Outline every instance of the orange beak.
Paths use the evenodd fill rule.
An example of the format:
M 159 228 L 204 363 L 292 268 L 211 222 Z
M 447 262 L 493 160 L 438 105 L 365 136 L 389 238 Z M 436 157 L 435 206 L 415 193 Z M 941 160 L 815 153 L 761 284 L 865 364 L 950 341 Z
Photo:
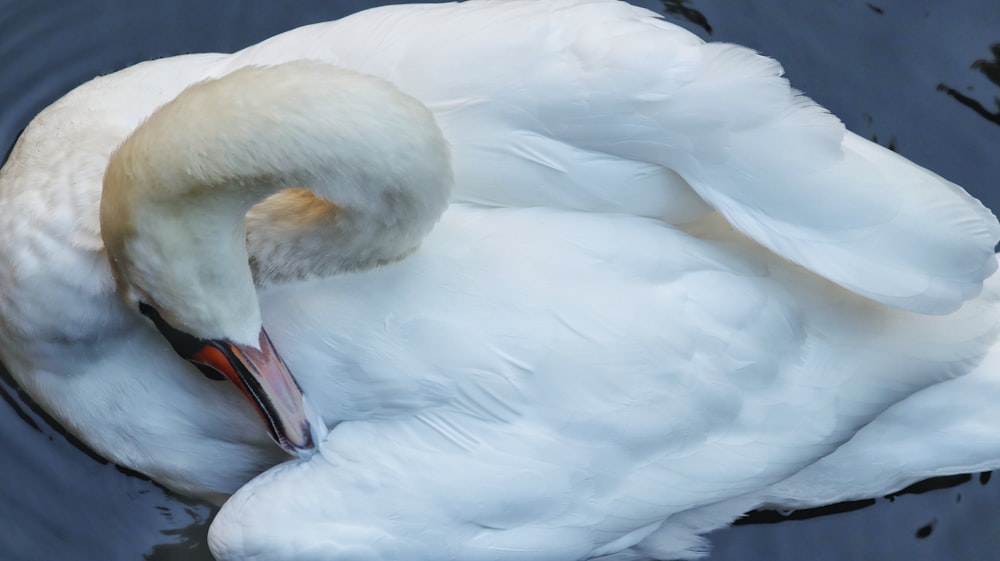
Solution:
M 312 434 L 311 423 L 302 390 L 274 348 L 266 332 L 262 328 L 259 337 L 259 349 L 222 340 L 202 341 L 203 345 L 188 357 L 189 361 L 209 367 L 221 373 L 241 390 L 254 406 L 265 424 L 272 439 L 290 454 L 301 457 L 310 453 L 316 446 Z
M 273 440 L 292 456 L 305 457 L 313 454 L 318 440 L 323 438 L 326 428 L 319 419 L 312 425 L 313 416 L 300 387 L 274 348 L 265 330 L 261 328 L 257 347 L 236 344 L 224 339 L 207 340 L 195 337 L 170 325 L 153 306 L 139 302 L 139 312 L 149 318 L 178 355 L 197 366 L 207 376 L 217 379 L 227 378 L 239 388 L 255 407 Z

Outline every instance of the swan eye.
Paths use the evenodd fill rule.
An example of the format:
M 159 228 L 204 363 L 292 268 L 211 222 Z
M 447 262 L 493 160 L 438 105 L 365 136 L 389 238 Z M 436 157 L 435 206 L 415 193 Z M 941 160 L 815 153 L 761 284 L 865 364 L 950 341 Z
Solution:
M 151 320 L 161 334 L 168 342 L 177 354 L 198 368 L 204 376 L 213 380 L 226 380 L 225 375 L 217 369 L 210 365 L 194 359 L 207 346 L 212 346 L 212 342 L 203 340 L 175 328 L 165 321 L 159 313 L 153 306 L 140 302 L 138 311 Z

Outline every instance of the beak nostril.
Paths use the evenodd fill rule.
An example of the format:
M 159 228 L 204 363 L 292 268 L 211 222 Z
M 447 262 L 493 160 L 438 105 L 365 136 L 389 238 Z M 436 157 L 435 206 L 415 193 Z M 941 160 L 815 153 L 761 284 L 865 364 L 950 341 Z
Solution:
M 199 370 L 205 377 L 215 381 L 223 381 L 226 379 L 224 375 L 216 369 L 210 366 L 195 362 L 191 363 L 199 369 Z

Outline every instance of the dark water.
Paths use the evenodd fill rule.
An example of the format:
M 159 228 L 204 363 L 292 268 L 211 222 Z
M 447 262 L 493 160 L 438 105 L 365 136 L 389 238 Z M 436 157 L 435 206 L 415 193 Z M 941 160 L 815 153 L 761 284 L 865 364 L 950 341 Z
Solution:
M 782 61 L 793 83 L 842 118 L 852 130 L 895 148 L 908 157 L 961 184 L 992 208 L 1000 208 L 1000 61 L 1000 12 L 998 0 L 933 1 L 929 0 L 826 0 L 810 2 L 791 0 L 671 0 L 636 2 L 659 11 L 706 38 L 750 45 Z M 35 413 L 5 377 L 0 384 L 0 561 L 82 560 L 210 560 L 202 540 L 213 511 L 205 504 L 181 500 L 82 451 Z M 334 18 L 382 2 L 294 0 L 290 2 L 159 0 L 136 2 L 121 0 L 44 1 L 0 0 L 0 154 L 4 154 L 31 117 L 46 105 L 86 79 L 150 58 L 200 51 L 231 51 L 300 24 Z M 741 526 L 715 533 L 712 560 L 1000 560 L 1000 483 L 975 474 L 967 484 L 917 495 L 908 495 L 854 512 L 778 524 Z

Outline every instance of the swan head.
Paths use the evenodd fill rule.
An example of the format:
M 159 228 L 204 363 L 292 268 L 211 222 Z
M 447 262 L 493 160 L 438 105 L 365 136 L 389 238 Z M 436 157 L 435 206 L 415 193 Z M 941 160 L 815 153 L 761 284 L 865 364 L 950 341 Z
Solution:
M 128 209 L 122 208 L 121 199 L 107 205 L 107 212 L 115 214 L 116 219 L 108 221 L 105 242 L 119 294 L 131 309 L 148 318 L 176 353 L 210 378 L 233 382 L 253 404 L 273 440 L 288 453 L 301 457 L 310 454 L 315 446 L 317 429 L 307 409 L 303 392 L 272 344 L 262 324 L 254 286 L 247 268 L 245 251 L 234 249 L 244 245 L 239 227 L 206 236 L 206 230 L 217 230 L 218 223 L 208 228 L 190 228 L 190 213 L 174 213 L 169 210 L 156 215 L 142 210 L 142 204 L 134 204 Z M 219 249 L 226 245 L 232 246 L 227 252 Z M 199 220 L 212 220 L 208 215 Z
M 296 381 L 288 371 L 263 328 L 256 290 L 252 261 L 263 271 L 279 271 L 283 280 L 361 269 L 406 257 L 433 226 L 447 204 L 451 183 L 450 158 L 446 143 L 428 108 L 384 81 L 313 62 L 300 61 L 269 67 L 249 67 L 190 87 L 156 111 L 123 142 L 108 161 L 101 204 L 101 231 L 119 294 L 133 310 L 149 318 L 177 353 L 209 374 L 230 379 L 253 401 L 274 439 L 289 452 L 300 454 L 314 447 L 308 406 Z M 287 216 L 302 205 L 274 202 L 290 187 L 307 189 L 317 197 L 313 212 Z

